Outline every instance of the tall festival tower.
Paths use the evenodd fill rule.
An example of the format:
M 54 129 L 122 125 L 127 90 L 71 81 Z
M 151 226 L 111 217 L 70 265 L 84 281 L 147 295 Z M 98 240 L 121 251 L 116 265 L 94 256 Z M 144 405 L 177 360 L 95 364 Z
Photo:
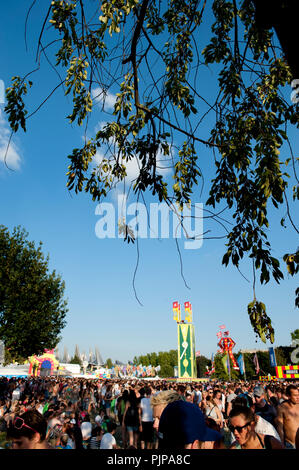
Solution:
M 177 302 L 173 302 L 173 318 L 177 323 L 178 345 L 178 378 L 183 379 L 193 379 L 197 377 L 197 375 L 195 345 L 195 333 L 194 326 L 192 323 L 192 307 L 190 302 L 184 302 L 185 312 L 185 319 L 181 320 L 181 305 Z

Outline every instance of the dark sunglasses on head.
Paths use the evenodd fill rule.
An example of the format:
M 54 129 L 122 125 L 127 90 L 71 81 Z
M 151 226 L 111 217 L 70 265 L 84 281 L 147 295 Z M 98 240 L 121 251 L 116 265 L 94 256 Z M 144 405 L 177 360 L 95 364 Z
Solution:
M 37 431 L 31 427 L 26 424 L 22 418 L 18 417 L 17 416 L 14 420 L 13 425 L 15 429 L 20 430 L 24 427 L 34 432 L 34 433 L 38 433 L 38 431 Z
M 250 424 L 250 422 L 246 423 L 245 425 L 241 426 L 232 426 L 230 423 L 228 426 L 229 430 L 233 433 L 234 431 L 238 431 L 236 432 L 241 433 L 242 430 Z

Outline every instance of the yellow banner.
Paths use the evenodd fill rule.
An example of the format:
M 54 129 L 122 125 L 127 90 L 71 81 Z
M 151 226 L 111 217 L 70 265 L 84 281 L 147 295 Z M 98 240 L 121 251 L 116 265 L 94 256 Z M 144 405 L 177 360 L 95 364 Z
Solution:
M 297 378 L 295 379 L 299 378 L 299 366 L 297 365 L 290 365 L 286 366 L 278 366 L 274 369 L 276 369 L 276 377 L 279 378 L 290 379 Z

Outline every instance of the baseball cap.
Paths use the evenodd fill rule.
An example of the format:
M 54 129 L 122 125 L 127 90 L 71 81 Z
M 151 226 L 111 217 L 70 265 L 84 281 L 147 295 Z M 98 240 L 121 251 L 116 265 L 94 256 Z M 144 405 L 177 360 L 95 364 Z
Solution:
M 261 386 L 256 386 L 253 391 L 253 394 L 257 396 L 258 397 L 259 397 L 263 396 L 265 392 L 263 387 Z
M 214 430 L 206 426 L 204 414 L 202 412 L 198 407 L 192 403 L 180 400 L 169 403 L 164 409 L 160 418 L 159 429 L 159 433 L 161 440 L 158 448 L 182 448 L 186 444 L 192 443 L 196 440 L 203 441 L 215 441 L 221 439 L 221 434 Z

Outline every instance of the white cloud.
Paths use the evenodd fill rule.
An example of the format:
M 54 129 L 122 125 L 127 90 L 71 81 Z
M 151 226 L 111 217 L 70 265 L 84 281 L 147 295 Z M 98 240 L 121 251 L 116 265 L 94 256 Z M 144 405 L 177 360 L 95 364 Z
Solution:
M 11 141 L 7 151 L 7 146 L 9 142 L 9 138 L 11 132 L 8 124 L 4 117 L 2 110 L 0 108 L 0 161 L 8 167 L 8 168 L 16 170 L 20 169 L 21 158 L 20 151 L 15 143 Z
M 92 97 L 96 104 L 98 104 L 102 109 L 106 111 L 110 111 L 114 109 L 114 105 L 116 101 L 116 96 L 111 93 L 107 90 L 104 90 L 103 88 L 97 87 L 99 88 L 94 88 L 91 93 L 92 93 Z
M 107 123 L 107 121 L 99 121 L 96 125 L 94 129 L 95 133 L 96 133 L 101 130 L 103 130 L 105 126 Z

